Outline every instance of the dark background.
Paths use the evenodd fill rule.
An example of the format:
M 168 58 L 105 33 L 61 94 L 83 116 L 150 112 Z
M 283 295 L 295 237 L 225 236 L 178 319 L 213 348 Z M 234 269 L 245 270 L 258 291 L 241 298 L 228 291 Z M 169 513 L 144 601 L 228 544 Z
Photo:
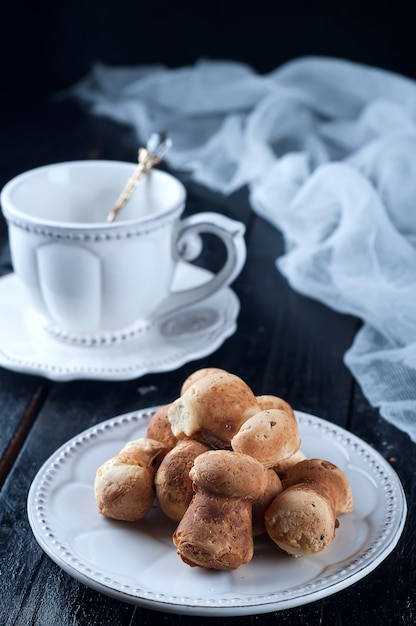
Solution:
M 192 64 L 199 59 L 231 59 L 245 62 L 261 73 L 269 72 L 288 60 L 305 55 L 320 55 L 341 57 L 416 77 L 415 21 L 416 5 L 415 0 L 330 2 L 268 1 L 241 2 L 213 0 L 209 2 L 158 0 L 11 0 L 2 3 L 0 41 L 1 97 L 3 102 L 19 100 L 24 94 L 47 94 L 67 86 L 81 78 L 96 60 L 111 64 L 137 64 L 162 63 L 170 67 Z

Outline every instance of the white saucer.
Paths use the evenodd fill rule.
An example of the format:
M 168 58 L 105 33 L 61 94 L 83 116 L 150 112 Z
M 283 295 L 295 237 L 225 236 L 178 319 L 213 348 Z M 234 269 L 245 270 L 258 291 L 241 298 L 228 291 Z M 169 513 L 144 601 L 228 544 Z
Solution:
M 203 357 L 215 351 L 236 329 L 236 321 L 240 308 L 238 298 L 230 288 L 226 288 L 203 301 L 152 326 L 148 331 L 119 344 L 90 347 L 67 344 L 54 337 L 44 329 L 42 320 L 31 307 L 26 294 L 16 275 L 12 273 L 0 279 L 0 366 L 18 372 L 45 376 L 51 380 L 66 381 L 77 379 L 126 380 L 135 378 L 151 372 L 169 371 L 177 368 L 189 361 Z M 211 275 L 208 271 L 181 262 L 175 275 L 174 290 L 205 282 Z
M 385 459 L 361 439 L 334 424 L 302 412 L 296 412 L 304 452 L 308 457 L 324 458 L 338 465 L 347 475 L 353 492 L 354 511 L 339 516 L 340 525 L 330 546 L 320 553 L 295 559 L 282 552 L 264 534 L 256 539 L 254 556 L 251 562 L 231 572 L 216 572 L 189 567 L 181 561 L 171 540 L 176 525 L 164 516 L 156 503 L 146 519 L 134 524 L 112 521 L 98 514 L 93 488 L 96 469 L 107 459 L 118 453 L 127 441 L 146 436 L 148 421 L 158 406 L 119 416 L 99 424 L 81 433 L 59 448 L 41 467 L 30 488 L 27 505 L 29 521 L 36 540 L 49 557 L 74 578 L 102 593 L 135 604 L 162 611 L 198 615 L 234 616 L 265 613 L 300 606 L 331 595 L 359 581 L 376 568 L 396 546 L 405 524 L 407 508 L 404 492 L 397 475 Z

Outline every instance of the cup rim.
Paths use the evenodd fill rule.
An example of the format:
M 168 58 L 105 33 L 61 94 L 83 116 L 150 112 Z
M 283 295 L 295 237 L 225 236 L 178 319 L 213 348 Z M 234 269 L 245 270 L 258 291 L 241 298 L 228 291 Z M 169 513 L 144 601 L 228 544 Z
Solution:
M 151 214 L 123 220 L 122 214 L 119 219 L 109 223 L 104 220 L 100 222 L 77 222 L 61 221 L 29 215 L 15 206 L 11 196 L 16 187 L 28 178 L 48 170 L 71 166 L 81 166 L 86 168 L 99 167 L 103 169 L 116 166 L 126 168 L 126 182 L 138 164 L 133 162 L 103 159 L 57 161 L 56 162 L 29 169 L 18 174 L 5 183 L 0 193 L 1 210 L 6 220 L 15 223 L 24 224 L 64 231 L 111 231 L 123 229 L 136 225 L 140 226 L 146 224 L 170 218 L 182 210 L 186 199 L 186 190 L 184 184 L 174 175 L 163 170 L 155 168 L 147 175 L 152 177 L 168 178 L 176 182 L 180 191 L 179 200 L 166 210 Z

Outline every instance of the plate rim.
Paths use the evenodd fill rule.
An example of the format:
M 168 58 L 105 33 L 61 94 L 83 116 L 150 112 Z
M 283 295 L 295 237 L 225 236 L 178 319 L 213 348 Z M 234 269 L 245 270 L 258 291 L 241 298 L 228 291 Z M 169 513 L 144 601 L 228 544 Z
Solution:
M 60 557 L 59 549 L 53 550 L 38 528 L 38 521 L 34 512 L 35 507 L 37 488 L 50 469 L 59 467 L 59 460 L 69 448 L 76 446 L 80 442 L 97 437 L 97 430 L 103 432 L 125 422 L 129 423 L 133 420 L 148 420 L 163 404 L 118 415 L 100 422 L 82 431 L 58 447 L 41 466 L 37 472 L 30 486 L 27 498 L 27 514 L 32 532 L 41 549 L 62 569 L 72 577 L 94 590 L 121 601 L 153 610 L 179 614 L 191 614 L 197 616 L 237 616 L 258 614 L 278 611 L 302 606 L 329 596 L 349 587 L 369 574 L 380 565 L 395 548 L 400 538 L 406 521 L 407 505 L 405 493 L 401 482 L 395 470 L 377 450 L 356 435 L 336 424 L 304 411 L 294 410 L 301 427 L 305 421 L 332 432 L 332 436 L 346 438 L 355 445 L 359 445 L 366 454 L 379 464 L 389 476 L 395 487 L 397 504 L 400 505 L 400 515 L 395 519 L 395 523 L 389 533 L 388 543 L 368 562 L 361 567 L 352 571 L 345 577 L 317 590 L 312 588 L 305 592 L 308 584 L 304 585 L 302 595 L 284 599 L 259 599 L 241 604 L 241 598 L 229 599 L 222 604 L 205 598 L 199 603 L 192 602 L 192 598 L 186 598 L 187 602 L 175 602 L 168 599 L 174 596 L 162 593 L 149 592 L 147 598 L 144 590 L 140 596 L 125 590 L 121 591 L 110 584 L 92 578 Z M 332 574 L 336 579 L 338 574 Z M 158 595 L 157 599 L 150 597 Z M 376 543 L 381 541 L 379 536 Z M 269 598 L 274 594 L 268 593 Z

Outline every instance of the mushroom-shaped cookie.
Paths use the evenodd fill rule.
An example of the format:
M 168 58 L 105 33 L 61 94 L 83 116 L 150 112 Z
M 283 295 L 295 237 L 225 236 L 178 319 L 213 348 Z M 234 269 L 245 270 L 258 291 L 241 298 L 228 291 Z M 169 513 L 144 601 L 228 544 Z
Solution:
M 216 373 L 220 372 L 224 372 L 225 370 L 218 368 L 211 367 L 207 367 L 196 370 L 186 378 L 182 385 L 180 392 L 181 397 L 186 391 L 186 390 L 198 380 L 208 374 Z
M 279 397 L 274 395 L 267 394 L 257 396 L 257 400 L 261 410 L 272 409 L 280 409 L 285 411 L 290 414 L 295 418 L 295 415 L 293 409 L 289 403 L 283 399 Z
M 333 541 L 335 530 L 339 525 L 336 515 L 349 512 L 353 509 L 353 501 L 351 489 L 348 479 L 339 467 L 328 461 L 320 459 L 305 459 L 290 467 L 280 474 L 283 490 L 275 499 L 266 511 L 265 516 L 266 529 L 269 535 L 277 545 L 287 552 L 296 556 L 317 552 L 327 547 Z
M 257 413 L 245 421 L 231 440 L 232 450 L 252 456 L 267 467 L 273 467 L 283 460 L 294 454 L 300 448 L 300 437 L 296 420 L 292 414 L 284 410 L 278 409 L 267 409 Z
M 336 515 L 349 512 L 353 510 L 353 498 L 350 484 L 344 472 L 336 465 L 326 460 L 313 458 L 315 459 L 306 459 L 286 469 L 280 476 L 284 488 L 302 482 L 319 482 L 332 499 Z
M 194 463 L 195 458 L 204 452 L 209 451 L 208 447 L 200 442 L 189 439 L 185 439 L 178 442 L 176 446 L 166 454 L 156 473 L 154 482 L 156 490 L 156 494 L 160 507 L 165 514 L 171 519 L 179 522 L 182 518 L 191 501 L 194 494 L 192 481 L 189 475 L 189 473 Z
M 173 434 L 178 438 L 186 437 L 200 440 L 213 448 L 229 448 L 231 438 L 237 433 L 241 426 L 250 416 L 259 411 L 259 407 L 255 396 L 249 386 L 240 377 L 224 371 L 215 371 L 207 374 L 197 379 L 184 393 L 171 404 L 168 414 Z
M 189 565 L 218 570 L 232 570 L 250 561 L 253 555 L 252 510 L 252 501 L 259 497 L 266 490 L 268 483 L 267 469 L 251 457 L 226 450 L 211 450 L 198 456 L 189 474 L 194 484 L 195 494 L 187 510 L 173 535 L 173 541 L 182 560 Z
M 95 479 L 94 490 L 99 512 L 109 518 L 126 521 L 137 521 L 145 517 L 152 507 L 154 496 L 153 480 L 157 468 L 167 451 L 165 447 L 161 442 L 146 438 L 141 438 L 134 441 L 128 442 L 116 456 L 103 463 L 97 470 Z
M 332 541 L 335 535 L 335 530 L 338 524 L 331 497 L 319 483 L 299 483 L 289 487 L 278 494 L 266 511 L 265 516 L 266 529 L 271 539 L 283 550 L 296 557 L 319 552 L 326 548 Z
M 168 412 L 170 404 L 161 407 L 154 413 L 149 422 L 147 430 L 147 437 L 161 442 L 166 445 L 167 450 L 172 449 L 178 441 L 172 432 L 170 423 L 168 417 Z

